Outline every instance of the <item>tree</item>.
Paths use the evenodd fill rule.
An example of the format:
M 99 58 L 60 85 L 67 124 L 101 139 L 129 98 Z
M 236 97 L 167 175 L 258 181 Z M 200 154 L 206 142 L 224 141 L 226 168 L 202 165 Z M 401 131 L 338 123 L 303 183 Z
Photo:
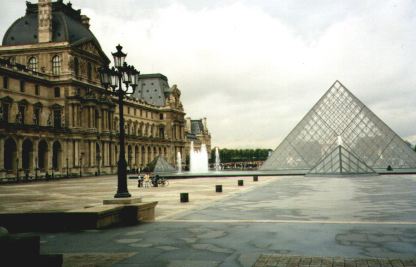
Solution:
M 269 152 L 273 150 L 269 149 L 258 149 L 260 148 L 254 149 L 229 149 L 223 148 L 225 149 L 219 149 L 220 159 L 222 163 L 236 162 L 240 162 L 247 161 L 245 162 L 254 161 L 263 161 L 267 159 Z M 212 163 L 215 159 L 215 150 L 214 148 L 211 152 L 212 158 Z

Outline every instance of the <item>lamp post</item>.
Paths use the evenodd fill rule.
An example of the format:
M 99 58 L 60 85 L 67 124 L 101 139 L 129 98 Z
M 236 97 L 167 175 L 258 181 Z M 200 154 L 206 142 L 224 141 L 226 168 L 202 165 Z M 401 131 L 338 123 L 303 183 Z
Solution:
M 125 134 L 124 123 L 123 100 L 125 96 L 133 94 L 138 84 L 139 76 L 140 72 L 136 70 L 133 66 L 129 66 L 125 61 L 127 54 L 122 52 L 122 45 L 116 46 L 117 51 L 112 54 L 114 58 L 114 65 L 111 69 L 107 66 L 100 68 L 100 79 L 103 86 L 109 94 L 113 95 L 118 97 L 119 115 L 119 140 L 120 148 L 118 164 L 118 182 L 117 191 L 114 197 L 117 198 L 124 198 L 131 197 L 127 187 L 127 164 L 125 156 Z

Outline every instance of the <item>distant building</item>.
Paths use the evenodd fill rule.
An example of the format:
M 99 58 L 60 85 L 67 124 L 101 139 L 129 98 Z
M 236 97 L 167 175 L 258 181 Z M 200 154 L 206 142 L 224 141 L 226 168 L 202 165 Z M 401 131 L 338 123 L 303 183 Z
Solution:
M 0 178 L 19 175 L 23 177 L 24 173 L 43 175 L 47 173 L 75 174 L 116 173 L 117 167 L 119 145 L 118 140 L 119 118 L 115 99 L 106 94 L 99 81 L 98 67 L 111 63 L 89 27 L 89 18 L 62 1 L 39 0 L 37 4 L 27 3 L 26 15 L 15 21 L 5 33 L 0 51 Z M 185 153 L 185 114 L 180 98 L 181 93 L 176 85 L 170 87 L 166 76 L 159 74 L 144 74 L 141 78 L 136 94 L 125 101 L 126 157 L 130 168 L 143 167 L 157 156 L 162 155 L 173 165 L 176 160 L 176 152 Z
M 208 129 L 207 124 L 207 119 L 205 118 L 194 120 L 187 116 L 186 120 L 185 133 L 186 140 L 185 149 L 185 157 L 183 157 L 183 160 L 189 158 L 190 150 L 190 145 L 192 141 L 194 144 L 194 148 L 198 150 L 200 149 L 202 144 L 206 144 L 208 154 L 208 158 L 210 158 L 211 153 L 211 135 Z

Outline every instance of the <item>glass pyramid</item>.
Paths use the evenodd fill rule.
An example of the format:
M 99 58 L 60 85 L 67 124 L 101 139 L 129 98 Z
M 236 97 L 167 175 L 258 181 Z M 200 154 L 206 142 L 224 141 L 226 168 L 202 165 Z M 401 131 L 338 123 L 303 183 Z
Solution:
M 376 172 L 352 153 L 345 148 L 341 145 L 340 145 L 326 155 L 316 166 L 309 171 L 308 175 L 332 174 L 337 175 L 365 174 L 376 174 Z
M 143 171 L 144 172 L 162 173 L 169 172 L 176 172 L 176 169 L 165 160 L 164 157 L 159 155 L 144 168 Z
M 312 169 L 338 146 L 338 137 L 343 140 L 343 147 L 354 154 L 358 159 L 373 169 L 386 169 L 389 165 L 395 168 L 416 168 L 416 153 L 395 133 L 380 119 L 346 88 L 337 80 L 274 151 L 259 170 L 304 170 L 305 173 Z

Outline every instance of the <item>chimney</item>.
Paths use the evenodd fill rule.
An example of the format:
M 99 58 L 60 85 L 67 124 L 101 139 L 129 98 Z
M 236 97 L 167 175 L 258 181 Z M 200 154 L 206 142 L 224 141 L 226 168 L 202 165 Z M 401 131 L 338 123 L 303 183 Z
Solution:
M 52 5 L 51 0 L 39 0 L 38 3 L 38 37 L 39 43 L 50 42 L 52 41 Z
M 89 24 L 90 19 L 89 17 L 85 15 L 81 15 L 81 21 L 84 26 L 89 29 L 90 27 L 90 22 Z
M 203 123 L 204 128 L 204 132 L 208 132 L 207 123 L 207 119 L 205 116 L 202 121 Z
M 191 119 L 190 117 L 186 117 L 185 120 L 186 120 L 185 129 L 189 132 L 191 132 Z

